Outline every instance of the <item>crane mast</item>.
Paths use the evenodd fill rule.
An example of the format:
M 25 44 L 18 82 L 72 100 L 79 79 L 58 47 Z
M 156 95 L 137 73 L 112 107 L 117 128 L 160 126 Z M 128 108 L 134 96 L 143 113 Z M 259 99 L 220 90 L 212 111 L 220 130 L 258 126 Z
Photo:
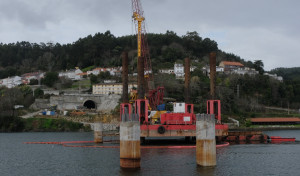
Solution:
M 147 40 L 146 35 L 145 24 L 145 20 L 140 0 L 131 0 L 132 4 L 132 8 L 133 12 L 132 13 L 132 19 L 134 20 L 136 28 L 137 38 L 137 55 L 138 59 L 144 59 L 144 76 L 146 80 L 146 96 L 149 101 L 149 102 L 151 109 L 156 109 L 156 106 L 163 103 L 164 89 L 163 87 L 159 87 L 155 89 L 154 85 L 152 69 L 150 57 Z
M 132 7 L 133 13 L 132 17 L 136 25 L 137 41 L 137 57 L 140 58 L 144 59 L 144 63 L 145 77 L 147 80 L 147 82 L 152 81 L 153 81 L 152 70 L 149 51 L 146 37 L 145 22 L 144 24 L 145 19 L 144 17 L 142 8 L 140 0 L 132 0 Z M 149 89 L 153 89 L 154 88 L 150 86 Z
M 138 41 L 137 45 L 138 49 L 138 58 L 141 57 L 141 42 L 142 38 L 141 34 L 142 36 L 141 30 L 142 32 L 142 22 L 146 19 L 135 12 L 133 12 L 133 19 L 137 21 L 138 27 L 137 41 Z

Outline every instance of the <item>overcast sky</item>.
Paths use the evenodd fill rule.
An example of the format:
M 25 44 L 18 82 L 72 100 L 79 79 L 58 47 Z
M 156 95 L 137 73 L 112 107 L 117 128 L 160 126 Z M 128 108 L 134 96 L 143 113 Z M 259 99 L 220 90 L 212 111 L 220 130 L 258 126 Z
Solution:
M 246 60 L 263 60 L 266 71 L 278 67 L 300 67 L 300 0 L 294 0 L 206 0 L 141 0 L 146 20 L 147 32 L 156 33 L 164 33 L 168 30 L 172 30 L 180 36 L 185 35 L 187 31 L 197 31 L 203 39 L 207 37 L 216 41 L 220 49 L 226 52 L 233 53 Z M 131 0 L 0 0 L 0 42 L 5 43 L 11 43 L 19 41 L 26 41 L 39 43 L 44 42 L 72 43 L 79 39 L 98 32 L 102 33 L 108 30 L 116 36 L 130 35 L 135 33 L 131 18 Z

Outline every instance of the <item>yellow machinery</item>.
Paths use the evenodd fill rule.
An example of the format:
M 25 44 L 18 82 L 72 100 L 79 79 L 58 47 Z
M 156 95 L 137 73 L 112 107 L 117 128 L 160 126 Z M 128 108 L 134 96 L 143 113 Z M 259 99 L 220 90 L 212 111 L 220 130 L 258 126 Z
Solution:
M 139 13 L 133 12 L 133 14 L 132 18 L 137 21 L 138 26 L 138 30 L 137 33 L 138 31 L 137 38 L 138 38 L 137 40 L 138 44 L 137 42 L 138 52 L 138 58 L 141 57 L 141 52 L 142 38 L 141 34 L 142 36 L 142 22 L 146 19 L 138 14 Z

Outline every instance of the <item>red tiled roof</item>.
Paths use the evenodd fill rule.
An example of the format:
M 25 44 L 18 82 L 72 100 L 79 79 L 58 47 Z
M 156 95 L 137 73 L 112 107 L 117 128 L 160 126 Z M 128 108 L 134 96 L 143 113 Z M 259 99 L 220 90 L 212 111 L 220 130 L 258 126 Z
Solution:
M 281 118 L 276 117 L 272 118 L 252 118 L 250 119 L 252 123 L 253 122 L 300 122 L 300 118 L 295 117 L 289 118 Z
M 239 62 L 223 61 L 221 62 L 225 65 L 228 65 L 239 66 L 243 67 L 244 65 Z
M 85 72 L 81 73 L 76 74 L 78 75 L 80 75 L 83 76 L 88 74 Z

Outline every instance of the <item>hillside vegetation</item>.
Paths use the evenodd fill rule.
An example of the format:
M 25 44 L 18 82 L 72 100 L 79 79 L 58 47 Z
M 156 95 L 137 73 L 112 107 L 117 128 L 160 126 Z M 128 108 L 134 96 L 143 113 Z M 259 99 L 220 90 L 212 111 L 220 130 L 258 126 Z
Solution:
M 95 66 L 107 67 L 114 66 L 121 66 L 120 54 L 125 50 L 129 52 L 131 71 L 136 70 L 136 36 L 134 35 L 116 37 L 108 31 L 104 33 L 98 33 L 82 38 L 71 44 L 66 44 L 62 45 L 58 43 L 38 43 L 21 42 L 6 44 L 0 44 L 0 79 L 10 76 L 19 75 L 23 73 L 35 71 L 39 70 L 48 72 L 72 69 L 75 67 L 85 68 L 87 67 L 92 68 Z M 183 36 L 179 36 L 175 33 L 171 31 L 168 31 L 164 34 L 148 34 L 147 37 L 149 45 L 151 58 L 154 70 L 164 67 L 172 67 L 175 61 L 179 60 L 183 60 L 184 57 L 188 56 L 192 59 L 198 60 L 204 63 L 208 61 L 207 54 L 212 51 L 218 51 L 218 47 L 216 42 L 208 38 L 202 39 L 197 32 L 189 32 Z M 237 56 L 220 51 L 218 52 L 218 61 L 223 60 L 232 60 L 241 61 L 248 65 L 254 64 L 251 62 L 245 62 Z
M 207 38 L 203 38 L 196 32 L 188 32 L 183 36 L 179 36 L 170 30 L 163 34 L 147 34 L 152 65 L 155 74 L 161 68 L 172 68 L 175 62 L 182 63 L 185 57 L 190 57 L 196 69 L 192 74 L 191 80 L 192 100 L 195 105 L 196 112 L 202 113 L 206 111 L 206 101 L 209 97 L 209 78 L 203 74 L 201 68 L 208 63 L 208 54 L 213 51 L 217 51 L 217 64 L 221 61 L 227 60 L 232 61 L 237 61 L 243 63 L 246 67 L 255 68 L 260 74 L 253 76 L 246 75 L 244 76 L 232 74 L 227 75 L 223 74 L 218 74 L 216 89 L 216 98 L 222 100 L 222 113 L 230 115 L 234 114 L 247 117 L 254 116 L 258 113 L 262 113 L 266 112 L 263 106 L 275 106 L 285 108 L 299 109 L 300 105 L 300 68 L 280 68 L 272 70 L 272 73 L 276 73 L 284 78 L 284 82 L 280 82 L 272 78 L 263 75 L 263 64 L 261 60 L 253 62 L 244 60 L 236 55 L 219 50 L 217 42 Z M 86 68 L 85 71 L 97 67 L 108 67 L 121 66 L 121 53 L 125 50 L 129 52 L 130 66 L 130 73 L 136 72 L 137 59 L 136 56 L 136 36 L 132 35 L 119 37 L 115 37 L 109 30 L 104 33 L 97 33 L 78 40 L 71 44 L 47 43 L 39 43 L 20 42 L 9 44 L 0 44 L 0 79 L 28 72 L 38 71 L 39 70 L 51 73 L 74 68 L 75 67 Z M 155 76 L 155 84 L 161 86 L 165 87 L 165 97 L 175 98 L 178 101 L 183 101 L 183 81 L 175 79 L 174 75 L 159 74 Z M 21 104 L 25 102 L 18 102 L 22 98 L 26 100 L 26 106 L 32 102 L 32 98 L 26 89 L 21 87 L 11 90 L 4 88 L 0 89 L 1 96 L 0 110 L 13 109 L 12 100 Z M 14 95 L 15 99 L 9 99 Z M 74 83 L 74 87 L 79 86 Z M 91 83 L 95 83 L 91 79 Z

